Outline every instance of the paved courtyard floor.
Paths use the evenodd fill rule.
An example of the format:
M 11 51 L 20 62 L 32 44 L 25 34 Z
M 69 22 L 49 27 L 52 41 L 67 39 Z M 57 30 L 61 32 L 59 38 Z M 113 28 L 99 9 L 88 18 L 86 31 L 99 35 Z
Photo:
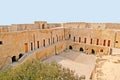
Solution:
M 47 59 L 42 62 L 47 62 L 48 63 L 49 62 L 56 61 L 57 63 L 62 65 L 63 67 L 68 68 L 71 70 L 75 71 L 75 74 L 79 75 L 77 76 L 85 75 L 86 79 L 84 80 L 89 80 L 90 77 L 93 70 L 95 66 L 96 57 L 93 55 L 86 55 L 85 53 L 72 51 L 71 50 L 67 50 L 69 51 L 66 51 L 58 55 L 53 56 L 48 58 L 49 59 Z

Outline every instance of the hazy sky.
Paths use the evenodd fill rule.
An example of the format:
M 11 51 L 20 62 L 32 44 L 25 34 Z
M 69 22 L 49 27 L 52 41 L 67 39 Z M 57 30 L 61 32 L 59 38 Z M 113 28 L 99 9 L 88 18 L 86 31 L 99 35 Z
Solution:
M 82 22 L 107 22 L 120 23 L 120 0 L 0 0 L 0 23 L 1 25 L 6 24 L 29 23 L 33 23 L 34 21 L 43 20 L 47 21 L 51 23 L 68 22 L 77 22 L 75 21 Z

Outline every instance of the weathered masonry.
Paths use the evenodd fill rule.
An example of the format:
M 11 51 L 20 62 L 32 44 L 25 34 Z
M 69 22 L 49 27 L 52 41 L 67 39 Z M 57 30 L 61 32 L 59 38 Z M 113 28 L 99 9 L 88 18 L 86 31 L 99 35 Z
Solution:
M 48 57 L 51 56 L 60 54 L 61 52 L 66 50 L 67 49 L 83 52 L 86 54 L 102 55 L 106 55 L 115 53 L 116 49 L 118 52 L 120 49 L 120 24 L 102 23 L 92 23 L 78 22 L 64 23 L 60 24 L 58 23 L 54 24 L 52 23 L 48 23 L 45 21 L 35 21 L 35 23 L 33 24 L 14 24 L 6 26 L 0 26 L 0 65 L 2 66 L 6 64 L 10 64 L 10 63 L 18 61 L 22 58 L 27 58 L 31 59 L 32 58 L 39 59 L 43 59 Z M 29 56 L 29 57 L 26 56 L 30 55 Z

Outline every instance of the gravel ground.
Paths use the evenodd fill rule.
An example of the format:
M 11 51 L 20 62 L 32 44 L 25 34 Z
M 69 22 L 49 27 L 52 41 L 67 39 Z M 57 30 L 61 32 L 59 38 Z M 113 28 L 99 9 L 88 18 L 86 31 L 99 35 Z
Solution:
M 93 80 L 120 80 L 120 55 L 109 55 L 105 56 L 99 57 L 96 59 L 96 69 L 94 75 Z

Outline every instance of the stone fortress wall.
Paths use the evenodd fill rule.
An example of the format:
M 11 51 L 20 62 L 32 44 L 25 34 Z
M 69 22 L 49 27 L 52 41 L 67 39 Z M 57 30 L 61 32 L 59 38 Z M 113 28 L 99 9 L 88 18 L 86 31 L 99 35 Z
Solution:
M 21 57 L 25 55 L 31 54 L 33 55 L 29 58 L 31 59 L 33 57 L 36 59 L 43 59 L 54 55 L 59 54 L 63 51 L 67 49 L 69 49 L 77 51 L 81 51 L 87 54 L 104 55 L 113 54 L 114 49 L 120 49 L 120 24 L 106 23 L 93 23 L 77 22 L 61 23 L 63 24 L 55 23 L 48 23 L 45 21 L 35 21 L 35 23 L 33 24 L 14 24 L 6 26 L 1 26 L 0 29 L 0 64 L 1 66 L 8 63 L 9 64 L 15 61 L 18 61 Z

